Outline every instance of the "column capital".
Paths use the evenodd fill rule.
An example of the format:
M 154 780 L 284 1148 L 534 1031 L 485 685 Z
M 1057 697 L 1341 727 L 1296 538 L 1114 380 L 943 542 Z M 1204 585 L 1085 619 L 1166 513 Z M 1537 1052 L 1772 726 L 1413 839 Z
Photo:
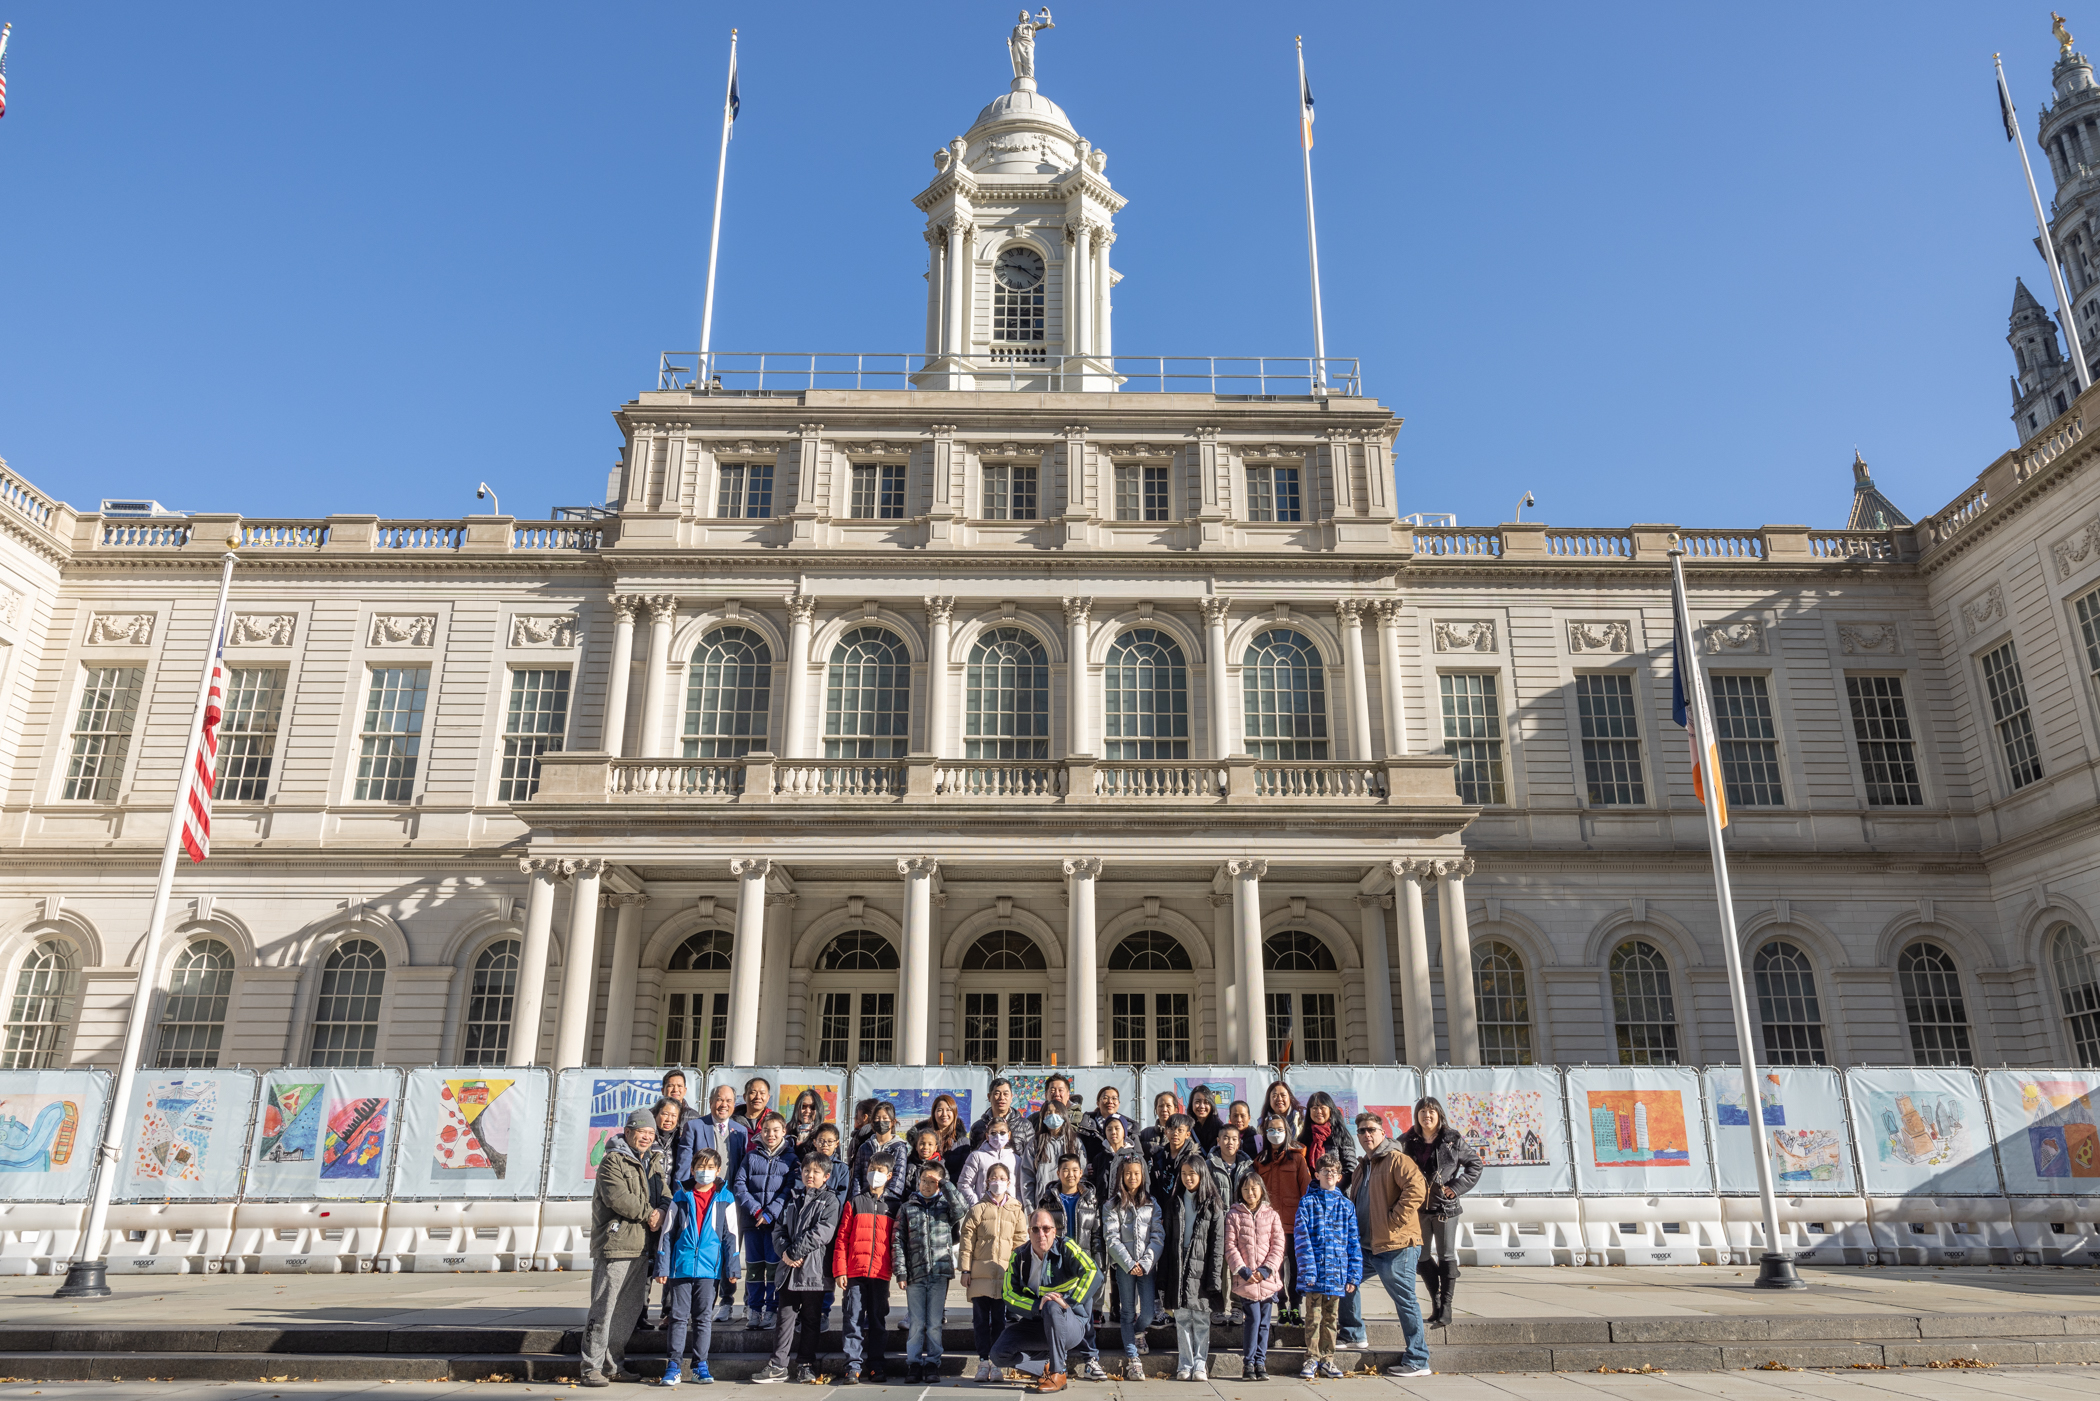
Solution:
M 1232 600 L 1226 597 L 1211 596 L 1202 599 L 1200 605 L 1206 626 L 1221 626 L 1227 622 Z
M 628 893 L 608 892 L 601 896 L 601 903 L 607 907 L 637 907 L 647 904 L 649 897 L 644 893 Z
M 632 623 L 643 602 L 642 596 L 630 594 L 616 594 L 611 597 L 611 605 L 614 611 L 616 622 Z
M 1438 876 L 1438 861 L 1416 858 L 1401 858 L 1390 861 L 1390 869 L 1396 879 L 1414 880 L 1418 882 L 1432 880 Z
M 730 874 L 741 880 L 765 880 L 771 873 L 774 863 L 768 858 L 737 858 L 729 861 Z
M 1435 863 L 1437 876 L 1441 879 L 1463 881 L 1475 872 L 1475 863 L 1470 857 L 1444 860 Z
M 653 623 L 669 624 L 675 621 L 678 604 L 676 594 L 655 594 L 646 596 L 645 601 L 649 609 Z
M 784 600 L 792 623 L 808 624 L 812 622 L 817 604 L 817 599 L 813 596 L 802 594 L 790 594 Z
M 1381 626 L 1397 629 L 1400 623 L 1403 604 L 1403 600 L 1396 597 L 1389 597 L 1369 601 Z
M 956 600 L 952 597 L 926 596 L 923 601 L 931 623 L 935 625 L 943 625 L 951 623 Z
M 521 856 L 517 860 L 520 873 L 527 876 L 543 875 L 552 880 L 559 880 L 567 874 L 562 858 Z
M 798 897 L 796 892 L 769 892 L 765 898 L 765 904 L 769 907 L 779 906 L 793 908 L 797 903 Z
M 1268 865 L 1266 859 L 1256 858 L 1231 859 L 1225 863 L 1228 873 L 1235 878 L 1249 878 L 1258 880 L 1266 877 Z
M 572 858 L 561 861 L 564 873 L 577 880 L 597 879 L 601 877 L 609 864 L 606 860 L 595 858 Z
M 1085 625 L 1089 622 L 1093 599 L 1089 597 L 1066 597 L 1061 600 L 1064 615 L 1068 625 Z
M 1344 629 L 1360 628 L 1362 616 L 1371 601 L 1354 597 L 1344 597 L 1335 600 L 1335 609 L 1338 622 Z
M 1366 894 L 1360 893 L 1354 897 L 1360 908 L 1388 910 L 1394 908 L 1394 902 L 1392 896 L 1384 894 Z
M 939 868 L 939 858 L 929 855 L 902 857 L 897 859 L 897 868 L 899 875 L 907 880 L 922 877 L 931 877 L 936 874 Z
M 1232 906 L 1235 897 L 1229 893 L 1214 893 L 1208 895 L 1208 901 L 1215 910 Z
M 1063 859 L 1062 868 L 1066 876 L 1089 881 L 1097 879 L 1103 871 L 1103 859 L 1098 857 L 1081 857 Z

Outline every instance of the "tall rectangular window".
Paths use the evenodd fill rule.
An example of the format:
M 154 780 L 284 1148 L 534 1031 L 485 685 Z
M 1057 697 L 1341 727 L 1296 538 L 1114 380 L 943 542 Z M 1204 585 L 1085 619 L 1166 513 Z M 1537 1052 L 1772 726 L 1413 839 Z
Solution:
M 1623 672 L 1587 674 L 1576 676 L 1576 692 L 1588 802 L 1593 805 L 1642 805 L 1646 802 L 1642 771 L 1637 716 L 1632 675 Z
M 539 755 L 563 749 L 571 675 L 567 669 L 515 670 L 507 712 L 498 793 L 499 802 L 524 802 L 534 797 L 539 781 Z
M 1165 466 L 1124 463 L 1115 466 L 1115 497 L 1116 519 L 1120 521 L 1165 521 L 1170 519 L 1169 486 L 1169 469 Z
M 862 463 L 852 466 L 850 516 L 857 519 L 902 519 L 905 514 L 905 463 Z
M 859 1064 L 887 1064 L 893 1060 L 896 993 L 860 993 Z
M 1032 520 L 1038 518 L 1038 492 L 1039 466 L 1032 463 L 987 463 L 983 469 L 984 520 Z
M 1249 521 L 1298 522 L 1303 518 L 1300 491 L 1300 469 L 1294 466 L 1258 464 L 1251 464 L 1246 468 L 1249 491 Z
M 143 677 L 143 668 L 100 668 L 87 671 L 72 733 L 72 753 L 63 795 L 67 799 L 108 802 L 117 797 L 132 734 Z
M 370 688 L 361 731 L 361 753 L 355 792 L 356 800 L 402 803 L 413 801 L 430 667 L 381 668 L 374 667 L 370 673 Z
M 1155 993 L 1154 998 L 1155 1026 L 1154 1061 L 1163 1064 L 1185 1064 L 1190 1062 L 1192 1051 L 1190 1000 L 1188 993 Z
M 1292 1063 L 1334 1064 L 1340 1061 L 1336 999 L 1333 993 L 1306 993 L 1272 992 L 1267 994 L 1267 1032 L 1272 1054 L 1279 1054 L 1288 1046 Z
M 2089 674 L 2100 683 L 2100 589 L 2095 589 L 2076 599 L 2075 608 L 2087 656 Z
M 261 801 L 267 797 L 275 742 L 280 723 L 286 672 L 279 668 L 234 668 L 228 672 L 222 721 L 218 733 L 218 751 L 214 797 L 222 801 Z
M 762 519 L 771 517 L 774 465 L 770 463 L 734 463 L 721 465 L 717 517 Z
M 1731 806 L 1785 806 L 1776 737 L 1766 680 L 1763 676 L 1714 674 L 1709 677 L 1726 799 Z
M 1847 676 L 1846 686 L 1854 733 L 1870 806 L 1916 806 L 1924 802 L 1901 677 L 1893 676 Z
M 962 1060 L 967 1064 L 996 1064 L 1000 1061 L 999 993 L 973 993 L 964 994 L 964 1016 Z
M 1459 759 L 1455 777 L 1461 801 L 1475 806 L 1507 803 L 1499 712 L 1497 678 L 1494 672 L 1446 674 L 1439 676 L 1446 753 Z
M 1146 465 L 1143 469 L 1143 520 L 1162 522 L 1170 519 L 1170 502 L 1169 469 L 1166 465 Z
M 1981 665 L 1992 710 L 1994 727 L 2006 762 L 2010 786 L 2016 790 L 2041 779 L 2042 771 L 2019 662 L 2012 642 L 2008 642 L 1982 657 Z

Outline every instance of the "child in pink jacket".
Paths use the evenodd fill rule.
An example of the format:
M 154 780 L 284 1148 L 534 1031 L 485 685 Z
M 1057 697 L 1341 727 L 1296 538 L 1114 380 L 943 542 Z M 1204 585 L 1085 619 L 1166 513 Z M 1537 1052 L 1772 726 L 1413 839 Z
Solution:
M 1275 1297 L 1282 1287 L 1280 1275 L 1288 1234 L 1278 1213 L 1269 1205 L 1265 1183 L 1259 1174 L 1249 1173 L 1239 1184 L 1239 1198 L 1225 1219 L 1225 1256 L 1232 1294 L 1239 1300 L 1244 1319 L 1244 1376 L 1254 1380 L 1267 1380 L 1266 1362 Z

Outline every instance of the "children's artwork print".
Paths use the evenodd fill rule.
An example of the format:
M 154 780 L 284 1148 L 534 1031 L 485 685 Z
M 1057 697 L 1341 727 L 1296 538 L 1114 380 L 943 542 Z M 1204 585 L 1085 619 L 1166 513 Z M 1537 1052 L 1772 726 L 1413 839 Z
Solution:
M 1222 1120 L 1233 1101 L 1247 1099 L 1247 1080 L 1243 1077 L 1216 1077 L 1207 1079 L 1198 1077 L 1175 1077 L 1174 1091 L 1185 1111 L 1191 1094 L 1197 1087 L 1207 1087 L 1212 1094 L 1218 1115 Z
M 1968 1110 L 1959 1096 L 1922 1089 L 1900 1092 L 1871 1089 L 1867 1091 L 1867 1120 L 1876 1130 L 1873 1141 L 1878 1162 L 1899 1163 L 1915 1168 L 1945 1168 L 1969 1156 L 1972 1150 L 1972 1136 L 1965 1120 Z
M 1739 1075 L 1718 1088 L 1716 1114 L 1718 1124 L 1723 1127 L 1749 1127 L 1750 1119 Z M 1778 1077 L 1768 1072 L 1760 1080 L 1760 1099 L 1763 1123 L 1769 1127 L 1782 1127 L 1786 1124 L 1785 1109 L 1781 1099 Z
M 2100 1178 L 2100 1129 L 2096 1129 L 2090 1105 L 2091 1084 L 2083 1080 L 2022 1080 L 2019 1085 L 2021 1107 L 2026 1116 L 2026 1134 L 2037 1178 Z
M 1690 1167 L 1691 1155 L 1682 1091 L 1666 1090 L 1591 1090 L 1586 1092 L 1595 1164 L 1599 1167 Z
M 46 1094 L 0 1095 L 0 1173 L 52 1172 L 66 1167 L 80 1148 L 83 1111 L 80 1101 L 70 1096 Z
M 1441 1097 L 1451 1124 L 1480 1156 L 1485 1166 L 1541 1166 L 1549 1162 L 1548 1107 L 1546 1095 L 1534 1089 L 1483 1092 L 1451 1091 Z
M 1047 1096 L 1047 1082 L 1052 1071 L 1041 1074 L 1006 1074 L 1011 1085 L 1016 1109 L 1024 1115 L 1032 1113 L 1039 1109 Z
M 1384 1123 L 1387 1136 L 1396 1139 L 1404 1135 L 1414 1124 L 1413 1105 L 1387 1105 L 1371 1104 L 1363 1107 L 1370 1112 L 1377 1115 Z
M 271 1083 L 265 1087 L 258 1161 L 273 1163 L 313 1162 L 319 1158 L 320 1143 L 322 1083 Z
M 972 1123 L 972 1092 L 968 1089 L 929 1087 L 883 1087 L 872 1090 L 872 1097 L 893 1104 L 898 1128 L 903 1130 L 931 1117 L 933 1101 L 941 1094 L 950 1094 L 957 1102 L 960 1121 L 965 1127 Z
M 148 1081 L 130 1162 L 130 1179 L 133 1186 L 146 1187 L 204 1183 L 211 1135 L 218 1118 L 218 1084 L 214 1079 L 170 1079 Z
M 609 1140 L 622 1132 L 628 1117 L 635 1108 L 648 1109 L 662 1096 L 660 1081 L 622 1078 L 618 1079 L 600 1079 L 593 1082 L 584 1178 L 595 1183 L 597 1169 Z
M 511 1093 L 517 1082 L 509 1079 L 443 1080 L 439 1092 L 440 1118 L 433 1150 L 433 1176 L 437 1181 L 503 1180 L 508 1168 L 518 1095 Z
M 390 1101 L 383 1097 L 356 1097 L 328 1102 L 325 1114 L 326 1130 L 322 1140 L 319 1177 L 324 1180 L 371 1180 L 379 1178 L 384 1168 L 384 1151 L 389 1118 Z
M 839 1086 L 835 1083 L 807 1084 L 782 1083 L 778 1088 L 779 1098 L 776 1106 L 784 1116 L 791 1115 L 795 1103 L 805 1091 L 812 1091 L 817 1095 L 821 1108 L 819 1122 L 838 1123 Z

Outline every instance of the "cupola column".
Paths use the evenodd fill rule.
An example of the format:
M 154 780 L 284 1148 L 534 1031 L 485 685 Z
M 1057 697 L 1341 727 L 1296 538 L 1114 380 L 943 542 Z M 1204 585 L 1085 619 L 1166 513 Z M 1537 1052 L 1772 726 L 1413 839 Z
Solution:
M 1067 319 L 1071 329 L 1066 352 L 1068 356 L 1082 356 L 1090 353 L 1091 330 L 1089 313 L 1091 280 L 1088 274 L 1092 253 L 1091 227 L 1085 220 L 1076 220 L 1068 226 L 1072 240 L 1067 259 L 1067 285 L 1065 289 L 1068 312 Z
M 967 215 L 958 212 L 947 221 L 947 259 L 948 280 L 946 337 L 943 353 L 951 356 L 965 354 L 968 348 L 967 329 L 968 278 L 971 259 L 971 222 Z

